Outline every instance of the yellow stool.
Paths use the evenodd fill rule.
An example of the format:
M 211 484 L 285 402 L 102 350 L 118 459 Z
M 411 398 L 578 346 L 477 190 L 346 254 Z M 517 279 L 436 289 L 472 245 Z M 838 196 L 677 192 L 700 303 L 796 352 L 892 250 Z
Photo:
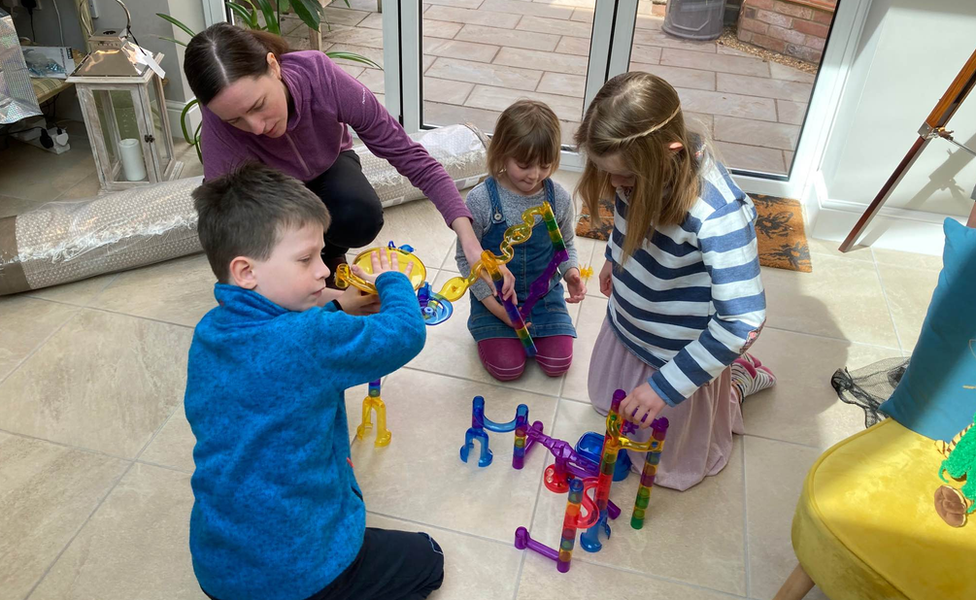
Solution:
M 944 483 L 937 476 L 942 457 L 932 441 L 888 419 L 833 446 L 822 455 L 809 471 L 793 520 L 792 543 L 800 564 L 777 595 L 776 600 L 800 600 L 815 584 L 832 600 L 924 600 L 976 599 L 976 522 L 960 528 L 949 527 L 936 513 L 934 502 L 935 490 Z

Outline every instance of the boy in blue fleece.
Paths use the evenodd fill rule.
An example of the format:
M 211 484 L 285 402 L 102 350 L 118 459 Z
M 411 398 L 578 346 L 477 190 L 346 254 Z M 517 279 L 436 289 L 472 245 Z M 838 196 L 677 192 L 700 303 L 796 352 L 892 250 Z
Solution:
M 428 535 L 366 528 L 364 502 L 351 465 L 344 392 L 349 387 L 369 382 L 400 368 L 422 351 L 426 331 L 411 283 L 384 257 L 373 255 L 375 278 L 357 269 L 357 274 L 376 283 L 381 307 L 376 315 L 358 316 L 372 300 L 351 289 L 330 304 L 320 306 L 328 270 L 320 256 L 330 217 L 321 200 L 299 181 L 262 165 L 247 165 L 223 177 L 205 182 L 193 195 L 199 216 L 198 233 L 216 277 L 215 296 L 219 304 L 197 324 L 189 353 L 185 411 L 196 440 L 192 484 L 195 500 L 190 521 L 190 545 L 194 570 L 202 589 L 210 598 L 222 600 L 323 600 L 327 598 L 426 598 L 443 580 L 443 553 Z

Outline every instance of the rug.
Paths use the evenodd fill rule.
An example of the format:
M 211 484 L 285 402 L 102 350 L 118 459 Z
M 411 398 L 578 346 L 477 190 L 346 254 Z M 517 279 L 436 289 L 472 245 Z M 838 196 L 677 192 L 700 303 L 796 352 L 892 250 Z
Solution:
M 757 210 L 756 232 L 761 266 L 804 272 L 812 272 L 812 265 L 802 217 L 802 206 L 797 200 L 766 195 L 751 195 Z M 601 220 L 599 225 L 595 224 L 585 204 L 577 224 L 576 235 L 606 241 L 609 237 L 613 227 L 613 200 L 601 200 L 599 207 Z

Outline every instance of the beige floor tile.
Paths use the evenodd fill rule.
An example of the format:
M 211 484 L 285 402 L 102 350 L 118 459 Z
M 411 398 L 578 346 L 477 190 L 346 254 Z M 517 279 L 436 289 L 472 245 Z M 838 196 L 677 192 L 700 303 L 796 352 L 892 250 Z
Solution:
M 354 66 L 342 64 L 337 65 L 352 77 L 357 79 L 363 74 L 366 69 L 360 66 Z
M 856 246 L 851 250 L 845 253 L 839 251 L 840 242 L 834 241 L 822 240 L 808 237 L 807 241 L 811 255 L 824 254 L 834 257 L 860 261 L 873 262 L 872 249 L 866 246 Z M 814 259 L 814 268 L 816 268 L 816 259 Z
M 781 174 L 786 172 L 784 159 L 781 150 L 716 141 L 714 145 L 727 167 L 763 172 Z
M 589 55 L 591 44 L 589 38 L 583 38 L 566 36 L 561 39 L 556 47 L 555 52 L 559 53 L 585 57 Z
M 323 43 L 342 44 L 349 44 L 379 49 L 383 49 L 383 38 L 381 30 L 362 28 L 340 28 L 334 27 L 332 31 L 325 31 L 322 33 Z
M 214 296 L 214 287 L 216 280 L 205 254 L 197 254 L 125 272 L 124 272 L 90 303 L 92 307 L 135 316 L 144 317 L 191 327 L 195 326 L 206 313 L 217 305 Z
M 503 47 L 499 52 L 494 60 L 494 64 L 516 67 L 528 65 L 540 70 L 581 75 L 586 75 L 588 61 L 587 57 L 564 54 L 554 54 L 530 50 Z M 515 2 L 520 2 L 520 0 L 511 0 Z
M 750 569 L 751 596 L 757 598 L 772 598 L 797 564 L 791 541 L 791 525 L 797 501 L 801 494 L 803 483 L 809 469 L 820 455 L 820 451 L 791 444 L 751 437 L 746 437 L 743 444 L 745 453 L 748 542 Z M 804 600 L 819 600 L 827 598 L 816 588 Z
M 120 482 L 67 549 L 31 596 L 38 600 L 50 600 L 68 598 L 96 598 L 108 600 L 137 598 L 167 600 L 181 599 L 206 600 L 193 573 L 188 545 L 189 517 L 193 500 L 189 475 L 136 463 Z
M 429 38 L 425 40 L 424 56 L 441 57 L 487 63 L 491 61 L 499 50 L 498 46 L 473 43 L 454 40 L 435 40 Z
M 461 29 L 462 24 L 452 22 L 429 19 L 423 19 L 422 34 L 427 37 L 450 39 L 454 38 Z M 377 20 L 381 22 L 381 18 Z
M 574 347 L 574 358 L 572 366 L 566 375 L 561 394 L 563 398 L 589 403 L 589 396 L 587 386 L 588 370 L 593 348 L 606 314 L 608 300 L 599 293 L 598 269 L 594 267 L 595 273 L 588 283 L 588 295 L 581 304 L 580 313 L 576 326 L 577 332 L 577 338 Z
M 760 77 L 768 77 L 768 63 L 756 58 L 718 54 L 710 56 L 703 53 L 671 48 L 667 48 L 662 52 L 661 64 L 669 66 L 693 68 L 716 71 L 721 74 L 727 74 L 731 73 L 745 75 L 750 75 Z
M 142 461 L 193 473 L 195 466 L 193 454 L 195 438 L 186 418 L 182 402 L 175 409 L 172 415 L 140 457 Z
M 90 199 L 105 193 L 102 189 L 97 173 L 94 169 L 94 164 L 93 169 L 90 175 L 84 178 L 79 182 L 65 191 L 57 200 L 60 202 Z
M 466 24 L 457 35 L 458 40 L 477 43 L 496 44 L 506 47 L 522 48 L 545 51 L 553 51 L 561 36 L 542 33 L 534 33 L 530 35 L 513 29 L 502 29 L 494 27 L 471 24 Z
M 635 44 L 632 46 L 631 59 L 632 63 L 639 63 L 642 65 L 657 65 L 660 61 L 663 49 L 659 47 Z M 635 64 L 631 66 L 631 70 L 639 70 Z
M 882 265 L 934 271 L 938 272 L 942 270 L 943 264 L 942 255 L 928 255 L 876 248 L 870 248 L 875 260 L 878 265 Z
M 370 12 L 355 10 L 345 7 L 343 0 L 339 0 L 330 6 L 324 8 L 323 19 L 331 25 L 346 25 L 351 26 L 358 25 L 363 26 L 362 21 L 372 14 Z
M 342 52 L 355 53 L 370 59 L 382 67 L 384 63 L 382 46 L 378 47 L 368 47 L 354 44 L 340 43 L 330 44 L 330 42 L 324 42 L 323 46 L 329 46 L 323 50 L 328 52 Z M 337 59 L 335 63 L 356 66 L 363 66 L 361 62 L 345 59 Z
M 507 107 L 521 98 L 528 98 L 545 102 L 561 120 L 572 120 L 581 118 L 583 107 L 581 98 L 503 88 L 478 85 L 469 96 L 465 104 L 469 106 L 486 109 Z
M 0 338 L 0 382 L 9 375 L 27 357 L 77 312 L 75 307 L 31 298 L 21 295 L 0 297 L 0 321 L 4 333 Z
M 864 429 L 864 412 L 857 407 L 841 402 L 831 384 L 831 378 L 835 371 L 842 368 L 857 369 L 886 358 L 896 357 L 900 355 L 898 348 L 883 348 L 766 328 L 750 351 L 777 376 L 777 383 L 774 387 L 747 398 L 743 404 L 744 422 L 747 433 L 773 439 L 825 448 Z
M 425 101 L 423 105 L 424 110 L 423 117 L 424 123 L 430 125 L 446 125 L 469 122 L 478 127 L 482 132 L 491 133 L 497 120 L 501 113 L 497 111 L 485 110 L 468 107 Z
M 135 457 L 182 399 L 185 387 L 187 354 L 192 334 L 191 329 L 108 313 L 83 309 L 81 313 L 69 321 L 0 386 L 0 396 L 6 400 L 0 419 L 1 429 L 130 458 Z
M 448 321 L 428 329 L 426 346 L 419 356 L 409 363 L 409 367 L 431 373 L 437 373 L 472 380 L 482 385 L 489 384 L 497 384 L 503 387 L 553 396 L 557 396 L 563 379 L 546 376 L 532 359 L 528 360 L 524 373 L 520 378 L 514 381 L 503 383 L 496 382 L 484 368 L 479 358 L 477 347 L 467 328 L 467 322 L 470 312 L 470 297 L 467 294 L 453 304 L 453 315 Z M 440 291 L 447 279 L 457 276 L 455 272 L 445 271 L 438 274 L 432 284 L 433 290 Z
M 482 395 L 486 400 L 486 417 L 502 422 L 511 420 L 519 403 L 528 404 L 530 419 L 542 421 L 548 430 L 552 422 L 557 399 L 433 374 L 421 373 L 407 368 L 392 374 L 384 381 L 382 396 L 387 408 L 387 424 L 392 433 L 391 444 L 385 448 L 375 448 L 370 440 L 352 445 L 352 458 L 368 510 L 382 514 L 505 542 L 511 541 L 514 530 L 532 517 L 545 458 L 541 453 L 530 457 L 521 472 L 511 468 L 513 434 L 491 434 L 490 447 L 494 455 L 494 462 L 487 468 L 478 467 L 477 460 L 480 450 L 478 446 L 467 464 L 460 462 L 459 451 L 471 421 L 472 397 Z M 346 395 L 351 435 L 358 424 L 362 397 L 351 392 Z M 433 427 L 441 433 L 432 436 Z
M 426 0 L 424 5 L 433 8 L 431 5 L 436 5 L 460 8 L 473 9 L 477 9 L 484 0 Z
M 515 28 L 522 15 L 513 13 L 503 14 L 482 10 L 470 10 L 463 8 L 457 8 L 453 6 L 442 6 L 434 5 L 424 13 L 424 19 L 434 19 L 451 22 L 476 24 L 496 27 L 504 29 L 510 29 Z
M 532 0 L 535 2 L 542 4 L 565 7 L 569 7 L 580 8 L 586 10 L 594 10 L 595 4 L 595 0 Z
M 425 526 L 373 514 L 367 512 L 366 526 L 405 531 L 423 531 L 432 537 L 443 550 L 445 559 L 445 574 L 443 586 L 429 597 L 433 600 L 492 600 L 496 598 L 511 598 L 514 594 L 522 554 L 509 543 L 485 540 L 447 530 Z
M 365 68 L 357 78 L 357 80 L 364 84 L 369 90 L 375 94 L 385 94 L 385 82 L 384 73 L 382 70 L 370 68 Z
M 718 54 L 722 54 L 726 55 L 746 57 L 751 57 L 755 58 L 755 55 L 739 50 L 724 45 L 718 42 L 716 50 Z
M 679 50 L 697 52 L 703 54 L 708 54 L 715 55 L 716 51 L 716 44 L 713 42 L 707 42 L 683 39 L 668 35 L 663 31 L 659 29 L 636 28 L 634 34 L 634 43 L 645 45 L 650 45 Z M 686 66 L 684 65 L 673 65 L 676 66 Z
M 584 8 L 578 8 L 573 11 L 571 18 L 572 21 L 576 21 L 588 23 L 592 23 L 593 19 L 593 10 L 589 10 Z
M 667 578 L 740 595 L 745 593 L 744 523 L 743 514 L 744 494 L 741 439 L 736 438 L 731 459 L 727 467 L 717 475 L 684 492 L 660 488 L 653 489 L 644 529 L 638 531 L 631 528 L 629 523 L 639 478 L 633 475 L 613 486 L 610 498 L 622 508 L 622 516 L 612 523 L 613 534 L 599 553 L 589 554 L 579 548 L 580 559 L 589 562 Z M 553 436 L 574 443 L 587 431 L 604 432 L 605 420 L 588 405 L 561 399 L 559 406 Z M 567 498 L 542 489 L 530 534 L 544 543 L 553 545 L 558 541 Z M 655 551 L 667 547 L 667 552 Z
M 541 17 L 529 16 L 524 16 L 519 22 L 516 28 L 518 30 L 542 33 L 553 34 L 559 36 L 569 36 L 590 39 L 592 26 L 586 22 L 577 22 L 572 20 L 568 22 L 564 19 L 553 19 Z
M 770 79 L 763 77 L 753 77 L 745 75 L 718 73 L 718 91 L 746 94 L 749 95 L 788 100 L 802 103 L 809 100 L 812 90 L 812 85 L 807 83 Z
M 795 125 L 801 125 L 806 113 L 808 104 L 804 103 L 793 102 L 786 100 L 777 100 L 778 113 L 779 121 L 783 123 L 787 123 Z
M 36 202 L 48 202 L 56 199 L 95 171 L 94 159 L 90 149 L 85 145 L 78 145 L 62 155 L 56 155 L 30 145 L 12 141 L 6 150 L 0 151 L 0 161 L 4 172 L 17 175 L 0 178 L 0 196 L 8 196 Z
M 26 292 L 22 295 L 31 297 L 80 306 L 86 306 L 102 291 L 119 276 L 116 272 L 79 281 Z
M 556 94 L 579 98 L 583 98 L 585 87 L 585 77 L 560 73 L 545 73 L 536 90 L 540 92 Z
M 920 335 L 922 325 L 932 299 L 932 295 L 938 283 L 939 275 L 938 271 L 894 267 L 886 264 L 879 264 L 878 268 L 893 320 L 903 349 L 909 352 L 913 351 Z
M 462 105 L 474 88 L 473 84 L 465 83 L 430 77 L 424 77 L 423 95 L 426 100 L 443 103 Z
M 432 202 L 425 200 L 421 200 L 385 209 L 384 214 L 385 224 L 370 247 L 386 247 L 391 240 L 397 245 L 408 244 L 414 248 L 414 252 L 422 262 L 435 268 L 443 260 L 444 252 L 457 241 L 456 234 L 448 227 Z M 357 254 L 366 248 L 350 249 L 351 253 Z
M 791 150 L 795 148 L 799 137 L 800 127 L 793 125 L 722 116 L 716 116 L 714 123 L 715 140 L 786 150 Z
M 564 0 L 558 4 L 547 4 L 517 0 L 485 0 L 479 8 L 479 12 L 496 12 L 514 15 L 526 15 L 569 20 L 574 10 L 574 3 Z
M 129 464 L 125 461 L 93 453 L 73 449 L 39 440 L 25 438 L 0 432 L 0 528 L 3 532 L 0 542 L 0 578 L 3 582 L 3 598 L 24 598 L 97 506 Z
M 802 71 L 789 66 L 770 61 L 769 66 L 772 78 L 777 79 L 800 82 L 807 83 L 813 83 L 815 79 L 816 75 Z
M 707 90 L 715 90 L 715 72 L 677 67 L 671 67 L 653 64 L 644 64 L 633 61 L 630 66 L 631 70 L 648 72 L 660 76 L 673 86 L 677 87 Z
M 679 88 L 678 90 L 684 109 L 693 112 L 761 120 L 776 121 L 775 107 L 773 99 L 713 91 Z
M 376 9 L 376 0 L 333 0 L 332 6 L 346 7 L 355 10 L 366 12 L 374 12 Z
M 658 30 L 662 29 L 664 20 L 663 17 L 654 16 L 643 14 L 637 14 L 636 28 L 645 29 Z
M 8 217 L 13 217 L 31 211 L 41 206 L 47 202 L 46 200 L 32 200 L 0 195 L 0 219 Z
M 426 72 L 427 76 L 443 79 L 527 91 L 534 90 L 542 76 L 541 71 L 442 57 L 436 59 Z M 504 107 L 493 106 L 488 108 L 504 109 Z
M 792 151 L 783 150 L 784 158 L 784 162 L 786 166 L 788 172 L 795 159 L 795 153 Z
M 763 268 L 762 275 L 767 301 L 767 324 L 777 328 L 892 348 L 898 348 L 897 341 L 876 269 L 864 262 L 824 256 L 817 256 L 817 267 L 811 274 L 777 269 Z
M 700 131 L 704 130 L 710 136 L 714 139 L 714 116 L 709 114 L 687 112 L 685 116 L 686 127 Z
M 577 548 L 574 552 L 574 557 L 569 574 L 561 574 L 556 571 L 555 563 L 532 552 L 527 553 L 522 572 L 517 599 L 522 600 L 553 600 L 593 598 L 628 598 L 638 596 L 643 600 L 725 600 L 728 595 L 650 577 L 640 574 L 589 563 L 584 551 Z

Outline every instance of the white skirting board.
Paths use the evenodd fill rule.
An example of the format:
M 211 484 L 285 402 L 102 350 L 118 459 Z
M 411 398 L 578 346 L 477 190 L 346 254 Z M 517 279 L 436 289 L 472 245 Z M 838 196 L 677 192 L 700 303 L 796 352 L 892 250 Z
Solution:
M 944 244 L 943 222 L 948 215 L 890 207 L 883 207 L 862 234 L 858 244 L 872 247 L 938 256 L 942 255 Z M 849 201 L 831 199 L 820 172 L 814 175 L 804 199 L 804 206 L 809 236 L 818 239 L 836 241 L 838 245 L 844 240 L 868 205 Z M 966 220 L 962 217 L 950 216 L 964 225 Z

